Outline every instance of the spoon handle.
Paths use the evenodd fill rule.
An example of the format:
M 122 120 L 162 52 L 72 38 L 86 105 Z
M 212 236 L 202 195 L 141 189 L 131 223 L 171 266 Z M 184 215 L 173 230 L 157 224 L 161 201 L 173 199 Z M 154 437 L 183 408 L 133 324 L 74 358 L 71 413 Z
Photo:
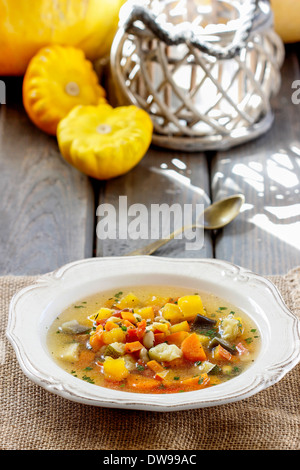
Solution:
M 149 255 L 153 253 L 158 249 L 166 244 L 171 240 L 175 238 L 176 236 L 189 229 L 198 228 L 203 228 L 203 225 L 196 224 L 192 224 L 194 225 L 185 226 L 178 229 L 171 233 L 169 237 L 167 238 L 160 239 L 156 241 L 129 253 L 123 256 Z

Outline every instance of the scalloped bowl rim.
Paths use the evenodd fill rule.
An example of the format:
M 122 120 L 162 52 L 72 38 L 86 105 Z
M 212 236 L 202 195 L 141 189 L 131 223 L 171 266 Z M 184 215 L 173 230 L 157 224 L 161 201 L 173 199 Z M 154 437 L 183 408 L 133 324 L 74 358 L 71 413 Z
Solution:
M 11 300 L 6 335 L 14 349 L 21 368 L 28 378 L 48 391 L 73 401 L 96 406 L 156 411 L 174 411 L 220 405 L 245 399 L 274 384 L 283 378 L 300 360 L 300 321 L 286 306 L 279 291 L 273 283 L 264 277 L 228 262 L 214 259 L 199 259 L 169 258 L 145 256 L 117 257 L 91 258 L 70 263 L 55 271 L 42 276 L 33 284 L 17 292 Z M 237 377 L 216 386 L 196 391 L 173 394 L 149 394 L 133 393 L 109 389 L 85 382 L 64 371 L 52 358 L 46 344 L 47 330 L 56 316 L 71 304 L 97 292 L 140 285 L 158 285 L 160 284 L 197 289 L 213 293 L 243 310 L 256 323 L 261 335 L 261 347 L 257 358 L 249 368 Z M 276 347 L 280 339 L 280 348 Z

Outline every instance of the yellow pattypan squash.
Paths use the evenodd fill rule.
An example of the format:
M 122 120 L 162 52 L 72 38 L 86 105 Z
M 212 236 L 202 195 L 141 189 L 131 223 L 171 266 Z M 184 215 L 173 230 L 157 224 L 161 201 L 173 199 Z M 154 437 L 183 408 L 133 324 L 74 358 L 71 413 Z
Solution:
M 114 108 L 107 104 L 103 104 L 96 106 L 77 106 L 58 125 L 57 134 L 58 144 L 63 157 L 72 165 L 85 174 L 97 179 L 104 180 L 116 177 L 126 173 L 134 167 L 144 156 L 151 142 L 153 129 L 153 125 L 150 116 L 143 110 L 133 105 Z
M 104 89 L 99 85 L 97 75 L 94 70 L 91 62 L 86 59 L 82 50 L 75 48 L 55 45 L 51 47 L 46 47 L 40 50 L 30 62 L 23 80 L 23 101 L 27 114 L 37 127 L 50 134 L 56 135 L 57 126 L 59 121 L 66 116 L 71 109 L 80 104 L 91 104 L 95 105 L 101 102 L 106 102 Z
M 271 5 L 274 15 L 274 25 L 276 31 L 285 43 L 291 43 L 300 41 L 300 4 L 299 0 L 271 0 Z
M 117 29 L 119 18 L 119 10 L 125 0 L 4 0 L 0 0 L 0 75 L 23 75 L 31 58 L 42 48 L 49 45 L 58 44 L 81 48 L 89 60 L 93 61 L 109 54 L 111 44 Z

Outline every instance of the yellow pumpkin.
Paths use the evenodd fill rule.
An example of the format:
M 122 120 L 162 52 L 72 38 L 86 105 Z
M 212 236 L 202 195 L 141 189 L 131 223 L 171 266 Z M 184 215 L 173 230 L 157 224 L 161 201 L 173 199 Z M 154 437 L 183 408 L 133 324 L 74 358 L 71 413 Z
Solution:
M 31 60 L 25 74 L 23 82 L 23 103 L 28 115 L 35 125 L 45 132 L 56 136 L 57 126 L 60 120 L 66 116 L 74 107 L 80 104 L 89 104 L 96 105 L 100 102 L 106 102 L 105 97 L 105 90 L 99 85 L 97 75 L 94 70 L 91 62 L 86 59 L 82 50 L 71 47 L 67 47 L 55 45 L 40 50 Z
M 133 105 L 114 108 L 107 104 L 102 104 L 97 106 L 76 106 L 59 124 L 57 130 L 58 143 L 62 156 L 72 165 L 85 174 L 99 180 L 105 180 L 119 176 L 128 172 L 143 158 L 151 142 L 153 129 L 153 125 L 150 116 L 143 110 Z
M 299 0 L 271 0 L 271 5 L 274 15 L 274 23 L 276 31 L 285 43 L 292 43 L 300 41 L 300 4 Z
M 73 46 L 80 48 L 84 51 L 87 58 L 93 61 L 108 54 L 118 25 L 119 10 L 125 0 L 9 0 L 0 0 L 0 75 L 23 75 L 31 58 L 36 54 L 38 50 L 47 45 L 58 44 Z

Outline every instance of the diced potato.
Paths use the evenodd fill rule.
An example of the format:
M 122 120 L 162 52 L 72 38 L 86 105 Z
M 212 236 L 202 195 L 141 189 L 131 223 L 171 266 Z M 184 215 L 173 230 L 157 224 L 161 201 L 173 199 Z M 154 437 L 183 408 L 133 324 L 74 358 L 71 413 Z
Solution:
M 205 313 L 203 306 L 203 304 L 200 296 L 198 295 L 188 295 L 186 296 L 180 297 L 178 300 L 178 305 L 183 314 L 183 318 L 188 321 L 192 320 L 197 316 L 195 315 L 200 314 L 204 315 Z
M 106 379 L 112 381 L 121 381 L 127 377 L 130 373 L 131 372 L 127 369 L 126 364 L 124 358 L 120 358 L 114 359 L 110 356 L 106 357 L 103 365 L 103 372 Z
M 181 322 L 171 326 L 170 329 L 171 333 L 173 333 L 181 331 L 186 331 L 186 332 L 190 331 L 190 327 L 188 322 L 186 321 L 182 321 L 184 322 Z
M 175 344 L 170 344 L 162 343 L 154 347 L 149 350 L 149 356 L 151 360 L 156 360 L 160 362 L 165 361 L 169 362 L 175 359 L 181 358 L 182 357 L 182 353 L 181 349 L 176 346 Z
M 130 373 L 132 370 L 136 369 L 136 362 L 132 356 L 130 355 L 125 355 L 124 357 L 123 355 L 124 362 L 125 360 L 125 365 L 128 371 L 129 369 Z
M 140 309 L 136 310 L 135 309 L 135 314 L 139 315 L 143 321 L 144 318 L 145 320 L 149 320 L 153 321 L 154 319 L 154 312 L 152 307 L 151 306 L 149 307 L 144 307 Z
M 221 322 L 220 331 L 222 338 L 223 338 L 228 341 L 234 341 L 241 331 L 240 329 L 241 325 L 240 319 L 235 317 L 231 314 L 224 318 Z
M 164 318 L 172 323 L 172 324 L 177 323 L 183 319 L 183 315 L 178 305 L 177 304 L 167 303 L 162 309 L 161 311 Z
M 208 361 L 203 361 L 199 366 L 199 371 L 202 373 L 208 373 L 216 366 L 215 364 Z
M 108 331 L 104 331 L 102 335 L 104 345 L 105 344 L 110 344 L 115 342 L 119 342 L 124 343 L 126 338 L 126 332 L 121 329 L 120 327 L 116 328 L 111 329 L 113 330 Z
M 120 309 L 129 308 L 133 308 L 138 306 L 139 304 L 140 306 L 140 301 L 137 296 L 136 296 L 132 293 L 130 293 L 125 296 L 126 297 L 121 298 L 117 305 Z
M 79 357 L 79 348 L 80 344 L 78 343 L 71 343 L 64 346 L 61 351 L 59 357 L 64 360 L 70 362 L 74 362 L 78 361 Z

